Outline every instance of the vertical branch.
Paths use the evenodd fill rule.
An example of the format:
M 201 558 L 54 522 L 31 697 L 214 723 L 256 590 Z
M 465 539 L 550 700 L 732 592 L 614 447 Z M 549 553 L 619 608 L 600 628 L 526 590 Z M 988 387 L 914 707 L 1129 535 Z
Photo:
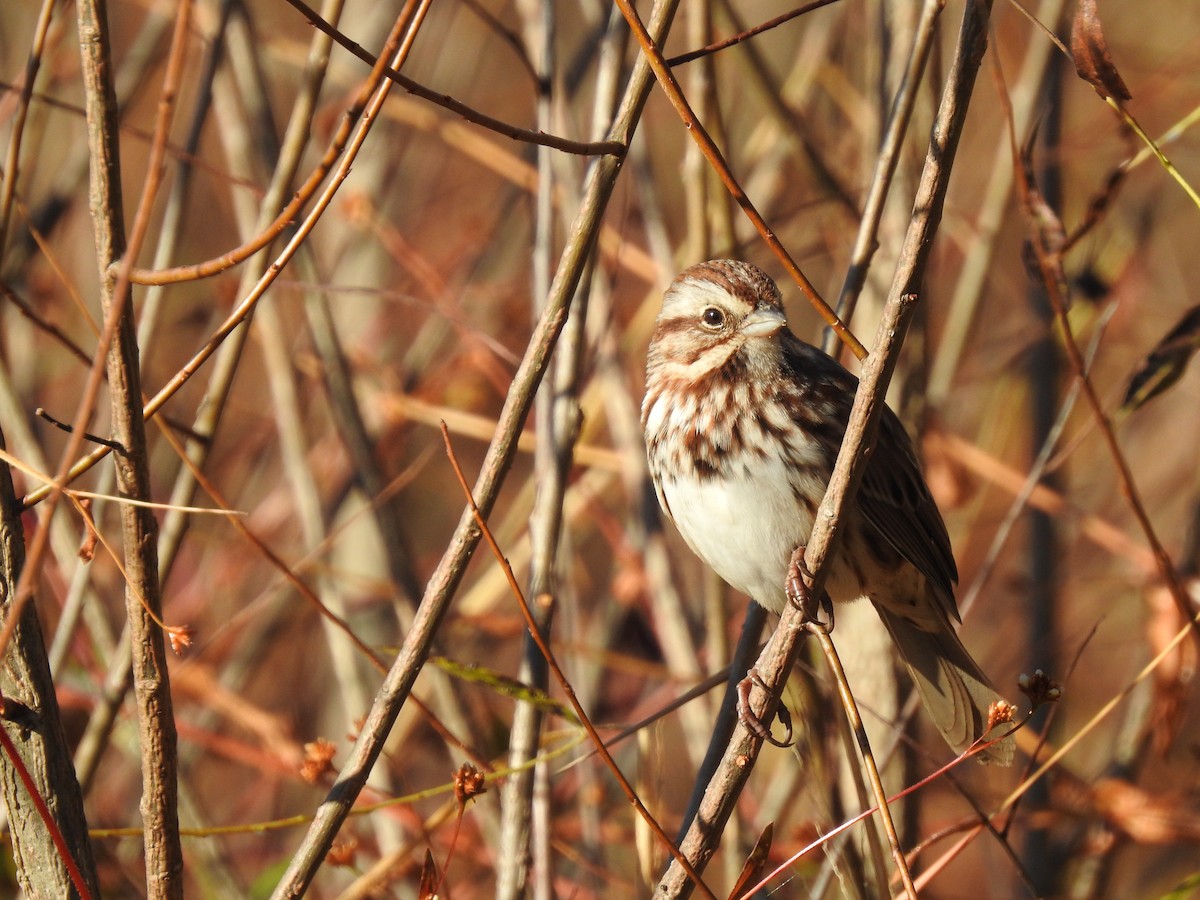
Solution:
M 115 455 L 117 489 L 122 496 L 142 500 L 150 499 L 148 460 L 141 399 L 140 364 L 128 278 L 109 274 L 126 253 L 119 158 L 118 111 L 111 77 L 112 67 L 105 0 L 82 0 L 78 5 L 78 24 L 85 92 L 90 166 L 90 198 L 106 323 L 116 323 L 106 365 L 112 420 L 112 436 L 124 449 Z M 178 828 L 176 735 L 163 635 L 155 620 L 160 617 L 161 603 L 157 556 L 157 522 L 150 507 L 122 503 L 120 510 L 125 557 L 126 605 L 133 659 L 133 682 L 138 713 L 142 769 L 142 811 L 147 887 L 149 897 L 182 897 L 183 860 Z M 178 50 L 190 3 L 179 12 L 176 46 Z M 148 191 L 138 217 L 144 233 L 145 214 L 152 192 Z M 156 167 L 152 156 L 149 178 L 154 178 Z M 164 121 L 160 120 L 160 136 L 165 139 Z M 173 99 L 164 91 L 165 104 Z M 157 156 L 161 163 L 161 139 Z
M 1029 580 L 1026 649 L 1021 671 L 1035 671 L 1056 659 L 1056 606 L 1060 551 L 1055 517 L 1046 511 L 1035 508 L 1028 510 L 1028 550 Z M 1054 312 L 1044 286 L 1031 278 L 1027 294 L 1038 326 L 1038 335 L 1025 354 L 1030 396 L 1030 448 L 1043 447 L 1054 430 L 1057 413 L 1060 367 L 1054 331 Z M 1054 211 L 1062 208 L 1062 179 L 1058 161 L 1062 126 L 1062 59 L 1054 56 L 1043 71 L 1043 109 L 1039 131 L 1048 163 L 1042 168 L 1041 187 L 1044 200 Z M 1064 859 L 1052 848 L 1049 831 L 1032 826 L 1025 838 L 1023 855 L 1033 883 L 1040 893 L 1052 892 Z M 1049 788 L 1044 780 L 1032 785 L 1025 801 L 1038 809 L 1050 802 Z M 1053 473 L 1046 473 L 1040 483 L 1055 490 L 1061 485 Z M 1039 728 L 1048 728 L 1051 720 L 1042 709 L 1035 720 Z
M 6 708 L 15 700 L 29 709 L 31 721 L 5 721 L 2 726 L 12 737 L 11 746 L 30 776 L 34 790 L 44 799 L 64 840 L 65 848 L 91 896 L 99 896 L 95 866 L 87 833 L 82 794 L 72 766 L 38 616 L 32 605 L 26 605 L 15 628 L 11 645 L 0 668 L 0 695 Z M 0 774 L 16 871 L 22 890 L 30 897 L 74 897 L 68 861 L 55 846 L 8 757 L 0 759 Z M 20 504 L 15 494 L 8 466 L 0 463 L 0 606 L 0 614 L 6 618 L 14 613 L 10 604 L 24 567 L 24 546 Z M 0 449 L 4 449 L 4 436 L 0 432 Z
M 535 774 L 545 766 L 527 767 L 527 763 L 537 754 L 544 716 L 538 703 L 519 703 L 514 712 L 509 748 L 509 765 L 514 771 L 503 786 L 497 898 L 547 897 L 552 880 L 548 847 L 549 835 L 536 828 L 533 801 Z M 557 558 L 566 470 L 569 464 L 572 435 L 560 434 L 556 415 L 557 397 L 552 382 L 541 386 L 536 399 L 537 437 L 534 466 L 537 489 L 534 509 L 530 519 L 531 558 L 528 595 L 534 600 L 532 609 L 538 631 L 549 641 L 556 606 Z M 555 12 L 552 2 L 519 3 L 538 83 L 536 112 L 539 131 L 553 132 L 553 109 Z M 552 270 L 555 227 L 552 152 L 547 146 L 538 146 L 535 230 L 533 253 L 533 309 L 539 315 L 547 301 Z M 528 632 L 523 638 L 518 680 L 545 692 L 549 678 L 547 663 Z M 529 877 L 534 857 L 536 886 L 530 892 Z M 567 324 L 575 323 L 579 312 L 573 309 Z
M 713 240 L 710 207 L 712 175 L 698 146 L 693 142 L 687 144 L 682 166 L 687 241 L 685 259 L 708 259 L 714 256 L 714 246 L 719 246 L 725 256 L 730 250 Z M 697 117 L 702 121 L 708 121 L 715 112 L 715 92 L 713 88 L 713 57 L 705 56 L 694 62 L 688 69 L 689 97 Z M 686 20 L 688 44 L 695 47 L 705 46 L 712 41 L 712 8 L 707 1 L 693 2 Z
M 186 138 L 181 145 L 186 157 L 175 160 L 162 222 L 158 230 L 154 269 L 164 266 L 172 259 L 182 231 L 193 170 L 189 160 L 196 152 L 211 104 L 211 84 L 220 59 L 231 0 L 225 0 L 201 68 L 202 73 L 194 82 L 198 92 Z M 77 776 L 86 795 L 102 755 L 107 747 L 116 720 L 130 686 L 132 658 L 127 635 L 122 635 L 112 655 L 106 654 L 108 669 L 97 702 L 93 707 L 84 732 L 76 745 L 75 758 Z M 85 604 L 83 590 L 73 590 L 74 602 L 68 604 L 55 636 L 55 644 L 51 649 L 51 667 L 57 672 L 70 643 L 74 630 L 74 621 L 81 612 L 87 616 L 91 607 Z M 165 300 L 166 288 L 160 285 L 149 288 L 143 296 L 138 331 L 138 346 L 149 348 L 158 329 L 159 313 Z M 169 539 L 172 517 L 186 519 L 187 515 L 171 510 L 164 516 L 159 534 L 159 585 L 167 583 L 177 545 L 172 545 Z M 112 470 L 106 470 L 97 480 L 97 493 L 111 493 Z M 191 501 L 190 495 L 181 499 L 172 497 L 172 505 L 185 506 Z M 81 587 L 86 581 L 81 571 L 75 581 Z M 99 503 L 92 510 L 98 517 Z
M 20 169 L 22 137 L 32 95 L 46 45 L 54 4 L 51 0 L 43 0 L 39 15 L 31 48 L 27 58 L 24 75 L 19 87 L 20 93 L 15 112 L 12 118 L 9 144 L 5 154 L 0 182 L 0 260 L 3 260 L 13 201 Z

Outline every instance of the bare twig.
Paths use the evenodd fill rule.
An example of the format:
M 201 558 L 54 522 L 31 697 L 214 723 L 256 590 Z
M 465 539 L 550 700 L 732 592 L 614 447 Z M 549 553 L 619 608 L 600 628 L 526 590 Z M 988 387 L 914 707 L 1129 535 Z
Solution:
M 782 25 L 795 18 L 829 5 L 837 0 L 813 0 L 813 1 L 737 34 L 729 38 L 670 58 L 666 60 L 667 65 L 672 67 L 684 64 L 718 52 L 748 40 L 758 35 Z
M 43 0 L 36 23 L 34 37 L 26 61 L 25 69 L 18 89 L 19 93 L 16 112 L 11 121 L 9 142 L 0 179 L 0 260 L 3 260 L 12 207 L 19 175 L 22 138 L 30 104 L 45 48 L 54 6 L 53 0 Z
M 70 879 L 70 884 L 82 900 L 91 900 L 93 895 L 88 883 L 72 856 L 72 852 L 40 792 L 40 788 L 25 765 L 12 740 L 4 729 L 0 727 L 0 747 L 7 764 L 16 770 L 30 800 L 33 804 Z M 36 874 L 39 882 L 35 883 L 30 879 L 30 868 L 28 864 L 20 866 L 20 874 L 30 893 L 35 895 L 42 892 L 48 880 L 45 870 L 40 867 L 46 864 L 47 860 L 40 863 Z M 61 795 L 53 794 L 55 801 L 61 800 Z M 12 705 L 7 699 L 4 705 Z
M 911 900 L 916 900 L 916 892 L 906 858 L 901 848 L 898 833 L 890 810 L 890 806 L 866 731 L 842 664 L 828 629 L 810 626 L 810 630 L 815 634 L 834 676 L 851 731 L 857 743 L 866 770 L 867 780 L 874 795 L 883 828 L 888 840 L 895 866 L 906 895 Z
M 119 442 L 88 432 L 84 432 L 84 437 L 90 442 L 104 446 L 120 454 L 127 454 L 127 450 Z M 56 418 L 39 406 L 35 411 L 35 415 L 67 434 L 74 432 L 72 426 Z
M 567 476 L 578 428 L 577 372 L 583 344 L 579 339 L 585 319 L 587 285 L 585 273 L 556 350 L 552 372 L 539 389 L 535 402 L 535 418 L 543 426 L 538 430 L 534 462 L 538 487 L 529 526 L 532 553 L 528 589 L 537 607 L 524 640 L 518 678 L 538 691 L 548 688 L 548 663 L 532 632 L 548 641 L 558 601 L 559 550 Z M 546 825 L 548 796 L 535 801 L 535 778 L 545 775 L 546 765 L 523 769 L 524 764 L 538 754 L 544 713 L 537 704 L 520 703 L 514 711 L 508 750 L 508 766 L 518 770 L 501 788 L 501 825 L 496 900 L 517 900 L 526 896 L 549 899 L 553 882 L 548 828 L 535 827 L 539 821 Z M 557 19 L 552 1 L 520 4 L 538 87 L 536 113 L 539 130 L 548 131 L 554 126 L 552 86 L 561 81 L 554 52 Z M 556 231 L 552 153 L 548 147 L 538 147 L 533 256 L 532 309 L 539 310 L 548 292 L 553 266 L 553 244 Z M 559 407 L 574 409 L 574 417 L 561 416 Z M 490 544 L 485 523 L 479 522 Z M 443 423 L 443 438 L 449 443 Z
M 48 321 L 43 317 L 8 285 L 0 282 L 0 293 L 37 327 L 48 334 L 73 356 L 86 366 L 90 366 L 92 359 L 77 343 L 59 327 Z
M 111 79 L 111 51 L 104 3 L 87 0 L 79 4 L 79 26 L 88 112 L 92 210 L 106 319 L 116 324 L 108 356 L 107 369 L 114 437 L 125 451 L 116 459 L 117 487 L 122 494 L 139 500 L 150 498 L 149 463 L 144 421 L 141 411 L 140 364 L 128 275 L 148 230 L 165 158 L 164 149 L 183 69 L 192 3 L 180 4 L 160 98 L 159 111 L 142 196 L 126 246 L 122 206 L 116 102 Z M 178 829 L 177 741 L 161 620 L 161 599 L 156 544 L 157 522 L 151 509 L 124 503 L 120 506 L 125 554 L 126 612 L 129 621 L 142 762 L 142 812 L 148 896 L 155 898 L 182 897 L 183 856 Z
M 575 141 L 544 133 L 520 128 L 482 113 L 447 95 L 435 92 L 402 74 L 393 67 L 385 67 L 384 71 L 387 77 L 407 92 L 447 109 L 467 120 L 513 139 L 549 147 L 563 152 L 581 155 L 623 155 L 626 149 L 613 140 L 592 143 Z M 300 0 L 287 0 L 287 2 L 301 12 L 314 26 L 328 34 L 341 46 L 369 65 L 376 66 L 376 60 L 370 53 L 324 21 L 318 14 Z

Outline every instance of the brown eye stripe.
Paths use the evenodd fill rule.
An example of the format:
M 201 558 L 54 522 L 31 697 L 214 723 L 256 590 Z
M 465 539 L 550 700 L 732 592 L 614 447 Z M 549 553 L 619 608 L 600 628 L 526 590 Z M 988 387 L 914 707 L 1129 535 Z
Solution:
M 662 337 L 683 334 L 689 334 L 695 330 L 695 320 L 690 317 L 681 317 L 664 318 L 658 322 L 655 333 L 656 337 Z

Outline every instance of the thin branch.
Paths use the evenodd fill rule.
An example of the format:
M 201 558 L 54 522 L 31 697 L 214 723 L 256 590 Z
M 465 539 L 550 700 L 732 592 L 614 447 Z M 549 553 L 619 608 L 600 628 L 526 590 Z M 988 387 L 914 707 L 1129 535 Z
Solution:
M 529 619 L 530 632 L 523 639 L 518 679 L 539 691 L 548 688 L 549 668 L 561 675 L 542 644 L 548 639 L 558 604 L 559 545 L 571 452 L 578 433 L 577 379 L 571 378 L 564 396 L 559 394 L 564 372 L 576 372 L 582 346 L 579 335 L 586 320 L 587 273 L 577 291 L 555 353 L 553 368 L 537 393 L 534 416 L 539 423 L 534 462 L 538 487 L 529 523 L 531 550 L 528 593 L 536 599 L 536 615 Z M 515 708 L 509 738 L 508 765 L 521 770 L 502 784 L 496 900 L 517 900 L 526 896 L 549 898 L 553 881 L 552 855 L 548 851 L 551 829 L 538 827 L 548 802 L 535 799 L 536 783 L 545 776 L 546 766 L 521 768 L 538 754 L 544 716 L 537 704 L 521 703 Z M 542 0 L 536 3 L 519 4 L 533 58 L 537 125 L 547 131 L 554 125 L 553 85 L 560 81 L 554 50 L 557 20 L 553 2 Z M 539 310 L 547 295 L 554 265 L 553 246 L 558 219 L 555 215 L 553 153 L 546 147 L 538 147 L 533 246 L 532 309 Z M 573 404 L 575 416 L 568 420 L 559 414 L 559 406 Z M 445 423 L 440 423 L 448 453 L 450 448 Z M 486 540 L 495 546 L 484 522 L 480 522 Z
M 834 676 L 851 731 L 857 743 L 880 817 L 902 885 L 909 900 L 916 900 L 916 892 L 906 858 L 901 848 L 898 835 L 888 800 L 857 704 L 852 692 L 838 653 L 832 641 L 829 629 L 809 622 L 809 630 L 815 634 Z M 877 866 L 883 869 L 882 858 Z M 877 852 L 882 855 L 881 847 Z
M 146 236 L 163 171 L 166 141 L 184 66 L 192 6 L 188 1 L 179 6 L 160 96 L 158 114 L 141 198 L 126 245 L 122 207 L 116 98 L 111 78 L 112 71 L 106 7 L 103 0 L 80 0 L 78 16 L 88 112 L 92 210 L 102 284 L 101 298 L 107 317 L 116 324 L 107 362 L 113 437 L 125 450 L 116 461 L 117 487 L 122 494 L 138 499 L 150 498 L 149 458 L 141 406 L 140 363 L 128 274 Z M 123 531 L 126 613 L 129 622 L 142 763 L 142 804 L 147 891 L 150 898 L 182 898 L 183 860 L 178 824 L 177 741 L 161 617 L 161 600 L 157 554 L 157 522 L 152 510 L 123 503 L 120 510 Z
M 675 67 L 718 52 L 741 43 L 784 24 L 793 19 L 834 3 L 837 0 L 813 0 L 813 1 L 741 32 L 726 39 L 664 60 L 668 66 Z
M 119 442 L 85 431 L 84 436 L 88 441 L 108 448 L 120 454 L 127 453 L 126 449 Z M 70 434 L 74 431 L 72 426 L 54 417 L 43 408 L 39 407 L 34 410 L 36 415 L 64 433 Z
M 9 143 L 0 175 L 0 261 L 4 260 L 4 252 L 13 202 L 16 195 L 16 186 L 20 170 L 20 154 L 25 123 L 27 119 L 34 86 L 40 68 L 54 9 L 54 0 L 42 0 L 32 44 L 26 59 L 25 71 L 20 83 L 16 109 L 11 121 Z
M 440 94 L 418 83 L 390 67 L 385 67 L 384 72 L 387 78 L 409 93 L 447 109 L 468 121 L 516 140 L 544 146 L 572 154 L 592 156 L 614 154 L 623 156 L 627 148 L 616 141 L 581 142 L 520 128 L 487 115 L 445 94 Z M 366 50 L 325 21 L 301 0 L 285 0 L 303 14 L 313 26 L 332 37 L 338 44 L 369 65 L 376 66 L 376 59 Z
M 38 787 L 4 728 L 0 728 L 0 745 L 9 764 L 16 770 L 30 800 L 33 804 L 49 835 L 70 878 L 71 884 L 82 900 L 91 900 L 92 895 L 88 885 L 73 857 L 60 829 L 40 793 Z M 5 698 L 0 705 L 9 706 L 10 702 Z M 35 890 L 45 885 L 31 885 Z M 55 796 L 56 805 L 62 798 Z
M 91 364 L 92 358 L 60 328 L 47 320 L 39 314 L 8 285 L 0 281 L 0 292 L 17 308 L 20 313 L 38 328 L 48 334 L 70 354 L 87 366 Z

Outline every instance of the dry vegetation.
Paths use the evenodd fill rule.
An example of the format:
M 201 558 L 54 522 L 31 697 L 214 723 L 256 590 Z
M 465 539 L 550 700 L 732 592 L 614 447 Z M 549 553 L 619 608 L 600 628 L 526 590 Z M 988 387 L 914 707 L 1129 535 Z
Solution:
M 645 348 L 664 283 L 682 266 L 716 255 L 749 258 L 781 278 L 796 332 L 820 340 L 819 320 L 701 156 L 659 87 L 653 87 L 623 167 L 592 170 L 593 155 L 535 148 L 396 86 L 369 119 L 346 120 L 372 76 L 370 64 L 328 40 L 287 0 L 110 3 L 109 70 L 82 65 L 76 17 L 91 4 L 36 2 L 0 2 L 0 235 L 0 423 L 17 494 L 6 502 L 5 534 L 22 523 L 41 636 L 20 630 L 6 647 L 5 731 L 14 746 L 34 746 L 16 700 L 47 718 L 53 710 L 15 670 L 11 654 L 45 641 L 66 736 L 44 752 L 74 755 L 91 842 L 79 862 L 102 896 L 268 897 L 290 864 L 317 897 L 519 896 L 609 897 L 648 896 L 668 861 L 550 682 L 551 706 L 517 684 L 547 677 L 523 662 L 526 623 L 504 571 L 482 543 L 459 580 L 449 568 L 474 538 L 438 422 L 475 490 L 520 587 L 549 625 L 549 643 L 580 703 L 605 738 L 652 718 L 612 748 L 616 764 L 669 835 L 678 829 L 721 703 L 721 685 L 678 708 L 675 700 L 728 664 L 747 602 L 719 585 L 661 520 L 644 472 L 638 417 Z M 959 559 L 965 642 L 1014 701 L 1019 675 L 1041 669 L 1063 685 L 1061 699 L 1022 730 L 1017 765 L 1005 771 L 964 763 L 893 807 L 922 897 L 1188 897 L 1200 878 L 1200 712 L 1193 687 L 1198 642 L 1186 625 L 1200 562 L 1200 377 L 1194 369 L 1141 408 L 1120 410 L 1131 375 L 1193 304 L 1198 207 L 1043 32 L 1011 3 L 998 2 L 917 312 L 890 395 L 916 432 Z M 673 71 L 737 179 L 810 281 L 833 303 L 846 274 L 889 112 L 918 26 L 918 3 L 841 0 Z M 605 139 L 638 52 L 614 5 L 556 2 L 550 41 L 541 4 L 474 0 L 433 4 L 417 23 L 402 75 L 498 121 L 583 142 Z M 869 805 L 823 657 L 809 648 L 785 695 L 799 734 L 795 749 L 762 751 L 704 880 L 725 897 L 766 824 L 774 823 L 764 874 Z M 1200 100 L 1200 5 L 1106 1 L 1100 9 L 1108 45 L 1132 97 L 1127 109 L 1161 145 L 1186 180 L 1200 184 L 1193 120 Z M 355 161 L 318 220 L 311 192 L 264 251 L 212 276 L 131 288 L 141 383 L 116 387 L 113 362 L 94 402 L 82 404 L 110 304 L 126 275 L 101 283 L 95 234 L 132 233 L 145 270 L 212 260 L 262 232 L 340 139 L 367 122 Z M 915 744 L 888 755 L 907 690 L 870 620 L 847 610 L 833 633 L 893 794 L 948 761 L 917 712 L 907 729 Z M 953 0 L 940 17 L 852 329 L 870 347 L 906 225 L 965 4 Z M 771 880 L 781 896 L 879 896 L 896 871 L 871 822 L 810 851 Z M 666 55 L 693 49 L 789 11 L 786 2 L 684 3 L 672 25 Z M 112 220 L 116 201 L 88 203 L 101 136 L 84 118 L 86 76 L 115 84 L 124 224 Z M 129 690 L 129 609 L 139 674 L 154 666 L 154 555 L 129 537 L 151 517 L 113 499 L 118 489 L 176 509 L 155 509 L 171 710 L 143 677 Z M 510 470 L 496 422 L 521 423 L 518 364 L 558 333 L 534 323 L 569 300 L 571 310 Z M 107 457 L 69 482 L 50 522 L 44 477 L 94 449 L 34 414 L 37 409 L 123 443 L 120 487 Z M 5 755 L 4 782 L 24 883 L 37 896 L 54 896 L 55 875 L 27 863 L 44 829 Z M 387 738 L 351 817 L 324 808 L 326 839 L 309 827 L 361 734 Z M 402 11 L 397 3 L 350 0 L 335 27 L 374 55 Z M 174 387 L 136 449 L 137 424 L 112 414 Z M 1069 44 L 1072 3 L 1043 0 L 1025 7 Z M 542 753 L 525 803 L 509 766 L 521 739 Z M 412 688 L 388 669 L 400 653 L 425 657 L 422 633 L 432 644 Z M 1071 343 L 1088 359 L 1096 404 L 1079 391 Z M 587 255 L 560 257 L 597 220 L 603 230 Z M 143 799 L 144 768 L 167 783 L 155 809 Z M 1186 330 L 1163 357 L 1184 366 L 1196 335 Z M 1023 486 L 1049 433 L 1052 444 L 1034 492 Z M 308 225 L 281 272 L 267 268 Z M 598 199 L 602 220 L 578 214 L 585 195 Z M 1056 323 L 1046 288 L 1070 306 Z M 1056 246 L 1053 211 L 1074 242 Z M 475 798 L 465 763 L 486 774 Z M 1028 183 L 1012 149 L 1027 150 Z M 180 90 L 162 103 L 177 65 Z M 0 894 L 18 884 L 7 864 Z

